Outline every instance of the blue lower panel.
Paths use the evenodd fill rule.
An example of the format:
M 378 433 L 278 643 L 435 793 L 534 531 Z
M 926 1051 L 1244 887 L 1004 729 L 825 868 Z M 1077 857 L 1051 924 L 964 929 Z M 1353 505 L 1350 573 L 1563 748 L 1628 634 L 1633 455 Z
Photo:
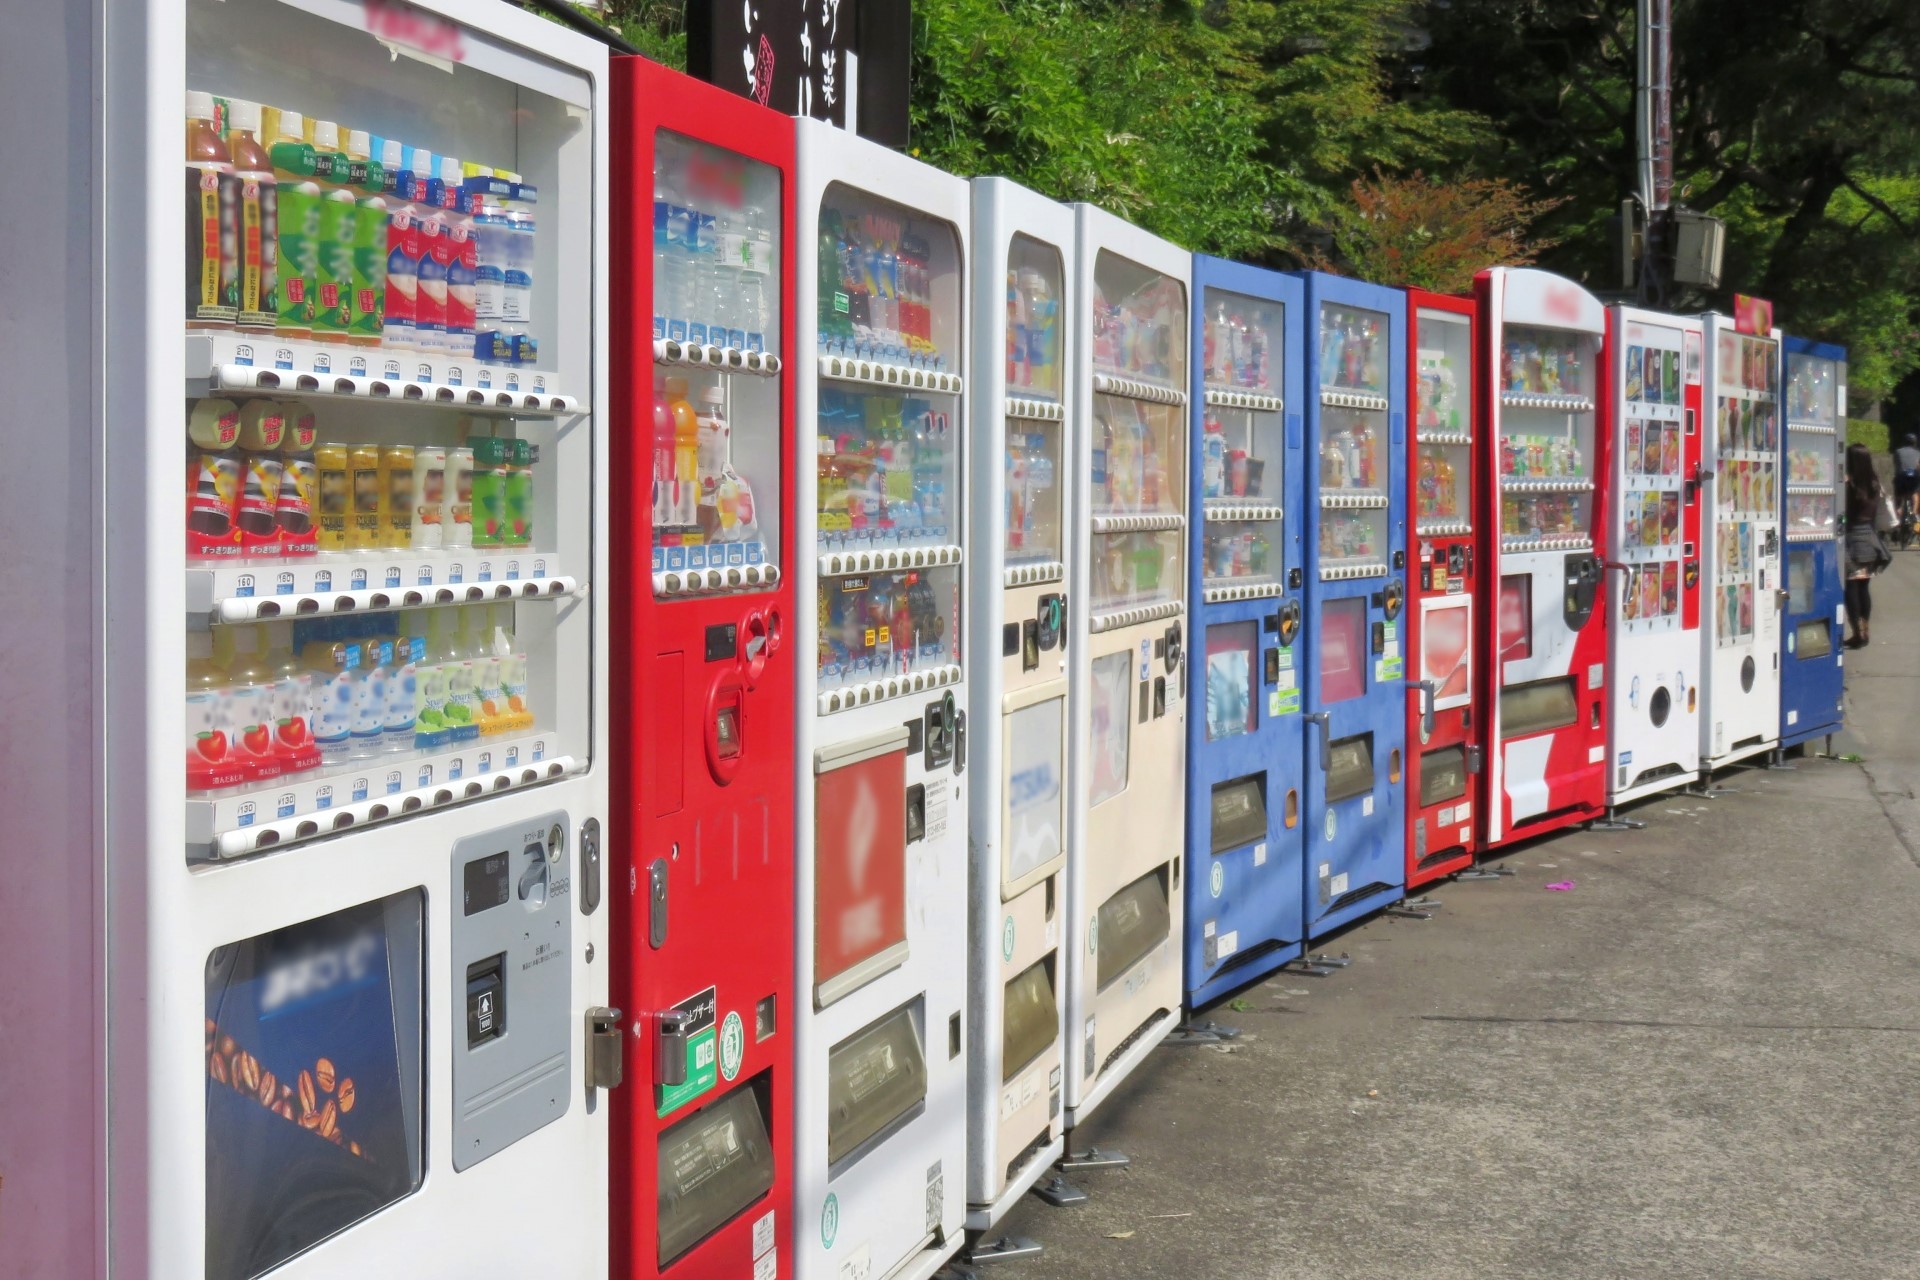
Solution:
M 1843 721 L 1841 706 L 1844 690 L 1843 629 L 1836 619 L 1842 596 L 1838 542 L 1832 541 L 1785 544 L 1789 605 L 1784 615 L 1781 660 L 1781 744 L 1784 748 L 1837 731 Z

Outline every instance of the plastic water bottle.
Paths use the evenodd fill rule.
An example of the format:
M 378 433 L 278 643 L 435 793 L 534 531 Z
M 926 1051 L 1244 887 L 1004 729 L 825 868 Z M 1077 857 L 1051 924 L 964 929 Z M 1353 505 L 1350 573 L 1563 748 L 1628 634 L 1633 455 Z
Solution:
M 474 219 L 477 253 L 475 280 L 475 354 L 483 364 L 511 363 L 511 344 L 503 340 L 502 332 L 507 262 L 512 232 L 504 205 L 496 193 L 484 193 Z
M 536 228 L 535 217 L 528 201 L 517 199 L 508 204 L 506 215 L 509 231 L 504 279 L 502 314 L 506 332 L 511 335 L 514 364 L 529 365 L 537 363 L 537 343 L 525 327 L 531 322 Z
M 745 350 L 764 353 L 769 326 L 767 285 L 772 263 L 772 246 L 764 210 L 750 206 L 743 213 L 743 233 L 745 240 L 740 281 L 739 312 L 745 336 Z
M 680 306 L 685 290 L 685 242 L 686 210 L 680 204 L 676 193 L 663 181 L 657 181 L 654 194 L 654 288 L 655 336 L 685 343 L 687 318 Z
M 741 285 L 740 250 L 745 241 L 739 232 L 736 213 L 725 211 L 716 218 L 713 225 L 707 313 L 710 344 L 744 350 L 744 327 L 739 318 L 739 296 Z

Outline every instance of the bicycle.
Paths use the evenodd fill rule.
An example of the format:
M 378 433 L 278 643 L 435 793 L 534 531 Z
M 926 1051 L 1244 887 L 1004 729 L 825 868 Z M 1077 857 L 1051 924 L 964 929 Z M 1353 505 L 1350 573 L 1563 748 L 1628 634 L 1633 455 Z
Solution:
M 1898 494 L 1896 502 L 1896 521 L 1890 537 L 1899 550 L 1909 549 L 1920 535 L 1920 502 L 1916 502 L 1916 490 L 1910 486 L 1907 477 L 1903 476 L 1895 483 Z

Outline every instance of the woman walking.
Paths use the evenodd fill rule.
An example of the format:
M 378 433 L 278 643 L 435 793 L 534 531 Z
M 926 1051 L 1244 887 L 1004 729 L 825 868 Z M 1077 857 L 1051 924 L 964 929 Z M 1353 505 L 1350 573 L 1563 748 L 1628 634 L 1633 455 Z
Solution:
M 1885 522 L 1886 499 L 1868 447 L 1857 443 L 1849 446 L 1846 453 L 1846 535 L 1847 575 L 1845 595 L 1847 614 L 1853 633 L 1846 645 L 1851 648 L 1864 648 L 1868 643 L 1871 608 L 1870 579 L 1892 561 L 1879 527 Z

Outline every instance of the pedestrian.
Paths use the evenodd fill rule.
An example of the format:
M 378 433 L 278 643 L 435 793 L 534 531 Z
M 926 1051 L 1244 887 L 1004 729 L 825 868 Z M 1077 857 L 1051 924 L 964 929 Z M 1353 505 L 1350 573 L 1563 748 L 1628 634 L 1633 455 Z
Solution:
M 1903 443 L 1892 452 L 1895 472 L 1894 487 L 1898 518 L 1904 524 L 1912 513 L 1915 495 L 1920 493 L 1920 437 L 1909 433 L 1903 439 Z
M 1863 444 L 1850 444 L 1846 454 L 1846 553 L 1848 562 L 1845 592 L 1847 614 L 1854 633 L 1846 643 L 1849 648 L 1864 648 L 1868 643 L 1871 608 L 1870 579 L 1891 563 L 1891 554 L 1881 532 L 1892 524 L 1891 509 L 1874 466 L 1871 451 Z

